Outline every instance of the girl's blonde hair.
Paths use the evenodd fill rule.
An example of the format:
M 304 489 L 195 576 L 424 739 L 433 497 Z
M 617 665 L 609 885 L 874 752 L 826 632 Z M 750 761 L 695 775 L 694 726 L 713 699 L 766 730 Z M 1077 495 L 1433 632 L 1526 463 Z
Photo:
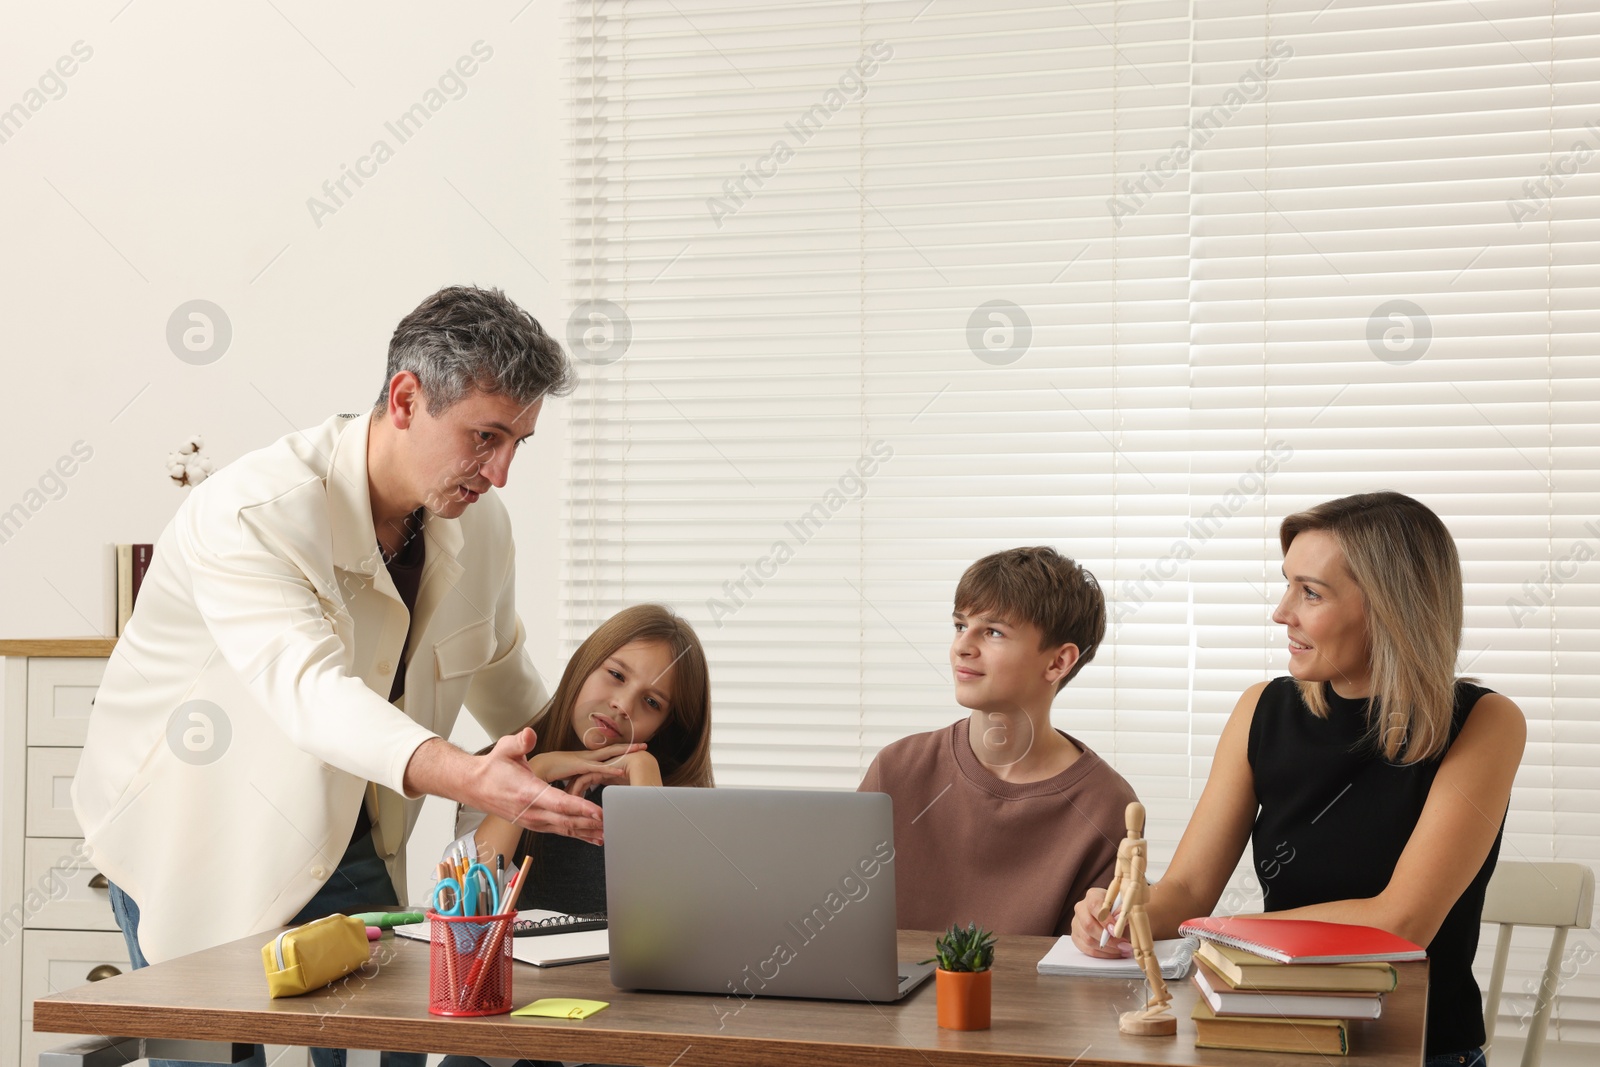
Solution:
M 586 748 L 573 727 L 572 713 L 584 681 L 619 649 L 634 641 L 660 641 L 669 647 L 671 655 L 673 683 L 665 721 L 648 743 L 648 750 L 659 765 L 665 786 L 713 786 L 710 756 L 710 688 L 707 661 L 696 633 L 687 622 L 660 604 L 640 604 L 621 610 L 604 622 L 581 644 L 569 660 L 553 696 L 528 724 L 538 732 L 533 754 L 551 751 L 578 751 Z
M 1460 564 L 1455 542 L 1437 515 L 1425 505 L 1400 493 L 1385 491 L 1338 498 L 1283 519 L 1279 539 L 1285 555 L 1296 536 L 1311 529 L 1329 532 L 1342 550 L 1348 570 L 1363 594 L 1370 652 L 1372 698 L 1369 727 L 1370 738 L 1388 761 L 1409 764 L 1440 756 L 1448 746 L 1455 701 L 1455 670 L 1463 624 L 1463 594 Z M 1298 682 L 1303 699 L 1314 714 L 1325 719 L 1329 711 L 1322 682 Z

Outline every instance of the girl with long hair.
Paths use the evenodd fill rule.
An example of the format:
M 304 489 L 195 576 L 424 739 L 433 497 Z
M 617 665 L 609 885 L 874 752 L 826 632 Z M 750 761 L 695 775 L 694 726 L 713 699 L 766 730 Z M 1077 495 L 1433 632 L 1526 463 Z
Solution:
M 527 760 L 540 778 L 580 796 L 614 785 L 711 786 L 709 676 L 705 656 L 697 635 L 687 622 L 659 604 L 625 607 L 602 624 L 574 652 L 552 697 L 523 730 L 537 734 Z M 603 849 L 581 840 L 523 830 L 507 820 L 489 816 L 476 826 L 479 857 L 503 855 L 508 867 L 519 866 L 524 856 L 534 857 L 530 877 L 518 896 L 518 909 L 540 908 L 576 914 L 594 914 L 606 910 Z M 462 812 L 457 831 L 465 834 L 477 813 Z

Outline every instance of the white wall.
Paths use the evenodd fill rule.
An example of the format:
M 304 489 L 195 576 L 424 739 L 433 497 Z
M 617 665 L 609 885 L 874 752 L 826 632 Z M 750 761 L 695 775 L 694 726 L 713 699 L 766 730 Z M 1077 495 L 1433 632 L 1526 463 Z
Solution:
M 7 5 L 0 13 L 0 109 L 38 107 L 0 127 L 0 223 L 5 415 L 0 421 L 0 513 L 19 503 L 29 512 L 20 528 L 0 527 L 0 637 L 91 636 L 104 628 L 104 543 L 154 540 L 183 497 L 164 472 L 164 458 L 188 433 L 199 432 L 218 465 L 333 413 L 367 408 L 381 384 L 388 338 L 396 322 L 424 296 L 447 283 L 500 286 L 561 337 L 565 318 L 560 269 L 562 225 L 562 43 L 555 3 L 519 0 L 464 6 L 403 2 L 230 4 L 107 0 L 71 5 Z M 534 660 L 548 676 L 558 670 L 556 614 L 562 403 L 552 403 L 504 491 L 521 548 L 517 590 Z M 180 360 L 167 345 L 167 321 L 177 306 L 195 298 L 215 302 L 232 322 L 232 342 L 219 359 L 201 366 Z M 448 82 L 427 122 L 404 143 L 385 127 L 425 95 L 478 40 L 493 53 L 458 90 Z M 321 190 L 382 139 L 394 154 L 337 206 Z M 79 441 L 94 453 L 59 489 L 39 479 Z M 430 810 L 414 844 L 425 859 L 449 837 L 443 811 Z M 78 44 L 79 59 L 59 81 L 47 73 Z M 315 221 L 306 201 L 314 195 L 336 208 Z M 475 745 L 481 736 L 471 722 L 458 740 Z

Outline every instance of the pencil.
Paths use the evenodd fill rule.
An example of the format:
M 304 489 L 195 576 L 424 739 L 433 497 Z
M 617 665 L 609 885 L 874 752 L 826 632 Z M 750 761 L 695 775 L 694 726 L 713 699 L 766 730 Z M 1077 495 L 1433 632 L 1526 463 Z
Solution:
M 514 915 L 516 910 L 514 905 L 516 899 L 520 894 L 531 871 L 531 853 L 525 857 L 519 871 L 514 874 L 508 886 L 508 892 L 511 898 L 511 904 L 503 906 L 503 912 Z
M 449 923 L 444 923 L 443 942 L 437 940 L 437 924 L 430 933 L 434 949 L 444 952 L 447 986 L 451 990 L 458 988 L 458 979 L 456 961 L 455 934 Z M 437 866 L 437 872 L 441 882 L 445 881 L 449 876 L 447 863 L 441 862 Z
M 463 999 L 464 1004 L 471 1004 L 479 994 L 487 975 L 492 968 L 491 961 L 496 953 L 503 951 L 503 945 L 516 912 L 514 896 L 509 904 L 503 902 L 500 917 L 483 941 L 474 964 L 473 973 L 469 975 L 470 990 Z M 531 870 L 532 854 L 525 856 L 522 866 L 512 881 L 513 892 L 519 892 Z

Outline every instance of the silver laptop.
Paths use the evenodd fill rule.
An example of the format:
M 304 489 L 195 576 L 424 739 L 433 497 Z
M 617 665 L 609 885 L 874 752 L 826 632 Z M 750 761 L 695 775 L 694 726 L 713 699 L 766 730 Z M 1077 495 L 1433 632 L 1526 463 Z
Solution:
M 899 1000 L 931 975 L 934 966 L 898 961 L 891 797 L 880 793 L 721 788 L 625 787 L 603 792 L 611 981 L 619 988 L 713 993 L 745 1000 L 757 995 L 875 1001 Z

